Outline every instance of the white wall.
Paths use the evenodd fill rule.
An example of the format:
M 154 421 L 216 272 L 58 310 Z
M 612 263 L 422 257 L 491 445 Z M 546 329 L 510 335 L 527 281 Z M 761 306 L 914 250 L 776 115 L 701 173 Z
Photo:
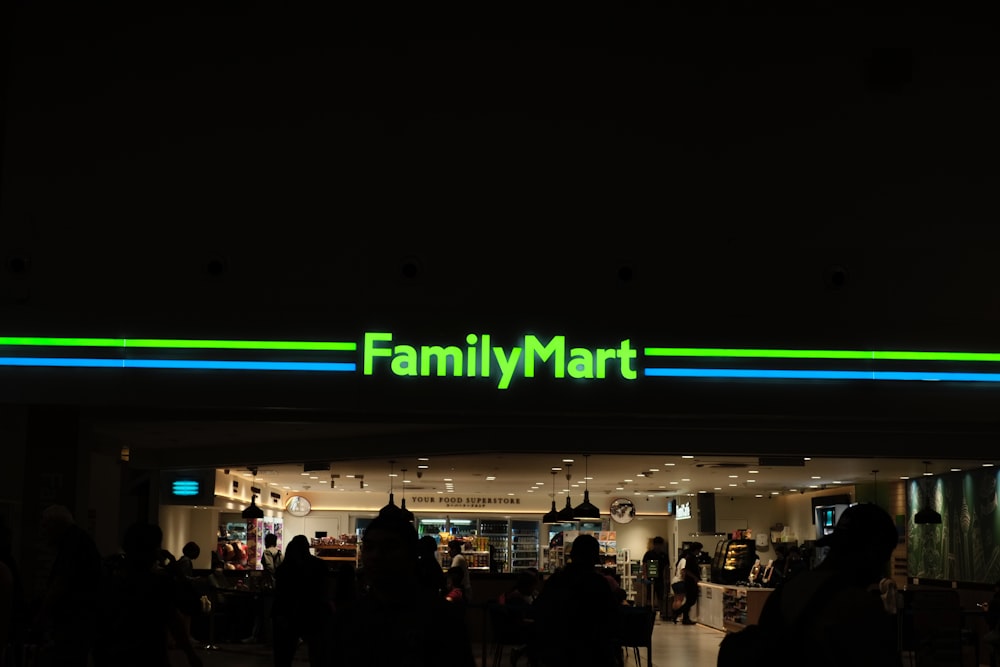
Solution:
M 199 545 L 201 552 L 199 558 L 194 561 L 194 568 L 199 569 L 209 569 L 211 565 L 211 553 L 216 547 L 220 511 L 212 508 L 196 508 L 185 506 L 160 505 L 159 524 L 163 532 L 163 547 L 172 553 L 177 558 L 181 558 L 183 546 L 191 540 Z

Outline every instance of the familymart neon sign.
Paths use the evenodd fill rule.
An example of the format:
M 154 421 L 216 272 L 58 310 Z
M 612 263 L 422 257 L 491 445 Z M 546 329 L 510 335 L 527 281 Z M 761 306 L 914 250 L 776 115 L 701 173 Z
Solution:
M 541 376 L 583 382 L 616 380 L 630 382 L 655 379 L 802 380 L 1000 382 L 1000 352 L 664 347 L 634 344 L 630 337 L 602 345 L 583 347 L 563 334 L 548 336 L 529 334 L 510 347 L 496 344 L 489 333 L 467 333 L 460 344 L 440 345 L 397 339 L 393 332 L 365 332 L 358 341 L 278 341 L 199 339 L 25 337 L 0 337 L 0 367 L 285 372 L 315 372 L 408 378 L 448 377 L 475 380 L 494 379 L 499 390 L 507 390 L 519 380 L 529 380 Z

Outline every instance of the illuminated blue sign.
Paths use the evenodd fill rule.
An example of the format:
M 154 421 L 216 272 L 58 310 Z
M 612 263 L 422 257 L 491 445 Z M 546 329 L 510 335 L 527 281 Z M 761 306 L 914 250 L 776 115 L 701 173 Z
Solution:
M 176 480 L 172 482 L 171 489 L 173 495 L 186 497 L 197 496 L 200 492 L 200 483 L 196 480 Z

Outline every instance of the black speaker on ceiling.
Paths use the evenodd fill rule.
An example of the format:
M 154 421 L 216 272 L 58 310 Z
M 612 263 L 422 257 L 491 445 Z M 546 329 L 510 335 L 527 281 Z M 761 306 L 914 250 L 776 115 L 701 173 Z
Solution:
M 698 503 L 698 533 L 716 533 L 716 518 L 715 493 L 703 493 L 697 495 Z

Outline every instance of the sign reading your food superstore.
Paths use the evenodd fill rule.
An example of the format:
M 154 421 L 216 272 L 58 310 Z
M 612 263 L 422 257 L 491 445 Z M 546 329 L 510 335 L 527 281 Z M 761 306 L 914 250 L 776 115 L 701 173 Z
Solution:
M 1000 353 L 976 351 L 936 351 L 813 349 L 665 347 L 661 341 L 637 341 L 632 337 L 592 340 L 563 333 L 528 333 L 512 340 L 501 340 L 485 332 L 463 332 L 451 339 L 417 340 L 388 331 L 368 331 L 353 339 L 338 341 L 32 337 L 0 337 L 0 367 L 132 369 L 333 373 L 347 375 L 433 381 L 442 378 L 490 383 L 503 392 L 535 378 L 581 382 L 632 382 L 656 378 L 717 378 L 737 380 L 819 380 L 1000 382 Z

